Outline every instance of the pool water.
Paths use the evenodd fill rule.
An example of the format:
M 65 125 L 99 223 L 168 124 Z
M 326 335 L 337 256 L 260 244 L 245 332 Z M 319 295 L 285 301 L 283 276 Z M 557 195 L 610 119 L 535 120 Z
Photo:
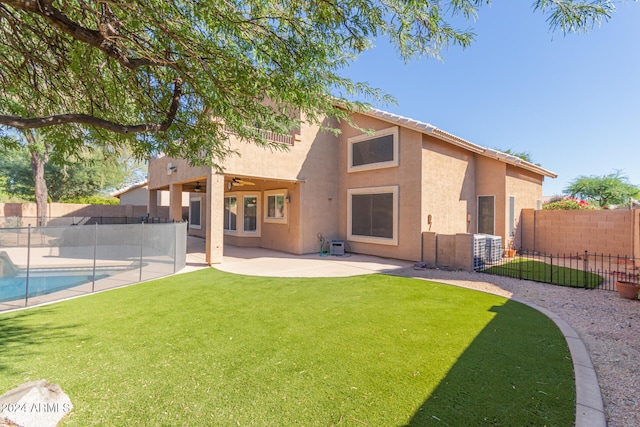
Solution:
M 66 269 L 58 269 L 34 270 L 30 271 L 29 280 L 29 297 L 39 296 L 70 288 L 84 284 L 93 282 L 93 269 L 78 269 L 74 270 Z M 26 292 L 26 272 L 19 272 L 16 276 L 4 277 L 0 278 L 0 302 L 12 301 L 25 298 Z M 122 268 L 117 270 L 102 271 L 96 271 L 96 275 L 95 280 L 106 278 L 116 273 L 124 271 Z

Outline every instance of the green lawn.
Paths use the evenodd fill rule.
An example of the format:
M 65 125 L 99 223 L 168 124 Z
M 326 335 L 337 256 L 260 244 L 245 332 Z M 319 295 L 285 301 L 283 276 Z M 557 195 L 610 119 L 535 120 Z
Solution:
M 539 261 L 531 260 L 524 258 L 516 258 L 516 259 L 497 266 L 490 267 L 481 271 L 485 273 L 504 276 L 524 279 L 564 286 L 577 287 L 595 288 L 601 285 L 605 281 L 603 277 L 597 274 L 562 266 L 554 265 Z
M 566 342 L 554 324 L 537 311 L 503 298 L 422 280 L 380 275 L 325 279 L 260 278 L 234 275 L 207 269 L 29 310 L 0 315 L 0 393 L 24 382 L 41 378 L 61 385 L 76 406 L 63 425 L 86 426 L 92 425 L 349 426 L 495 425 L 566 426 L 575 423 L 575 391 L 573 370 Z

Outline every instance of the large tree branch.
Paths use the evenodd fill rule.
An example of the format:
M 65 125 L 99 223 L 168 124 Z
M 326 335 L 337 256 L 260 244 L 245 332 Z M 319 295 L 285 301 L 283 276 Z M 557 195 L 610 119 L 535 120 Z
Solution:
M 112 132 L 124 134 L 164 132 L 169 129 L 176 117 L 182 93 L 182 79 L 176 79 L 171 104 L 167 112 L 166 121 L 159 123 L 152 123 L 132 125 L 122 124 L 100 118 L 87 114 L 61 114 L 44 117 L 30 118 L 25 118 L 16 116 L 0 115 L 0 125 L 4 125 L 23 130 L 36 129 L 65 124 L 80 124 L 92 126 L 104 129 Z
M 133 70 L 143 66 L 167 66 L 172 64 L 172 62 L 163 60 L 146 58 L 132 58 L 111 40 L 98 30 L 94 30 L 87 28 L 72 20 L 62 12 L 54 7 L 49 0 L 1 0 L 0 3 L 4 3 L 14 8 L 22 11 L 36 14 L 44 18 L 51 23 L 54 27 L 70 36 L 74 39 L 99 49 L 107 55 L 117 61 L 122 65 Z

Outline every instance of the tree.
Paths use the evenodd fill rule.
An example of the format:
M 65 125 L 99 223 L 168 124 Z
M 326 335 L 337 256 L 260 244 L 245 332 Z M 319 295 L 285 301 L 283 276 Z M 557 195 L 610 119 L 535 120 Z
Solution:
M 416 1 L 338 1 L 242 0 L 196 2 L 185 0 L 133 0 L 128 2 L 88 0 L 0 0 L 0 124 L 30 133 L 36 128 L 56 152 L 78 152 L 87 139 L 117 148 L 128 144 L 140 158 L 159 152 L 188 159 L 195 164 L 218 164 L 230 152 L 225 142 L 228 130 L 245 140 L 280 149 L 281 145 L 267 142 L 257 128 L 286 133 L 297 126 L 301 118 L 319 123 L 324 115 L 347 119 L 349 111 L 365 108 L 363 103 L 349 100 L 357 95 L 366 99 L 391 99 L 375 88 L 342 77 L 339 72 L 359 54 L 371 47 L 374 37 L 388 36 L 405 60 L 422 55 L 438 56 L 440 49 L 452 45 L 468 46 L 473 38 L 472 32 L 453 28 L 450 23 L 459 15 L 472 20 L 488 0 Z M 551 28 L 568 32 L 586 29 L 608 19 L 615 8 L 610 0 L 536 0 L 533 7 L 546 15 Z
M 98 200 L 97 196 L 104 194 L 114 189 L 134 183 L 141 166 L 132 160 L 97 150 L 89 151 L 85 150 L 78 159 L 71 159 L 61 158 L 52 152 L 50 160 L 44 167 L 44 178 L 48 185 L 48 201 L 63 202 L 89 200 Z M 34 179 L 31 167 L 31 155 L 26 145 L 12 150 L 5 150 L 0 158 L 0 167 L 5 173 L 0 181 L 0 194 L 13 200 L 34 201 Z
M 510 149 L 502 150 L 500 149 L 497 151 L 501 151 L 505 153 L 519 158 L 530 163 L 540 166 L 539 164 L 533 162 L 531 154 L 528 152 L 516 152 Z
M 631 198 L 636 198 L 640 196 L 640 187 L 630 183 L 627 176 L 623 175 L 621 171 L 617 171 L 607 175 L 599 176 L 580 176 L 573 180 L 563 192 L 574 197 L 580 197 L 586 200 L 595 202 L 601 207 L 606 207 L 612 204 L 617 205 L 624 205 L 629 203 Z

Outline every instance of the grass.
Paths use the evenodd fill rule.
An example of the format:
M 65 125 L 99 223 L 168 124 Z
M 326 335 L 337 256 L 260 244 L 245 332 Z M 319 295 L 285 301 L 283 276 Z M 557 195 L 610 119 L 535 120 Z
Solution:
M 524 425 L 567 426 L 575 423 L 575 391 L 573 369 L 565 340 L 553 323 L 537 311 L 504 298 L 422 280 L 380 275 L 327 279 L 302 279 L 246 277 L 206 269 L 38 308 L 0 315 L 0 390 L 8 390 L 24 382 L 41 378 L 61 385 L 76 406 L 62 424 L 69 426 L 112 425 L 213 425 L 272 426 L 295 425 L 321 426 Z
M 491 274 L 549 283 L 562 286 L 577 287 L 596 288 L 603 283 L 604 278 L 597 274 L 567 267 L 560 266 L 523 258 L 518 258 L 500 265 L 491 267 L 484 270 L 481 272 Z

